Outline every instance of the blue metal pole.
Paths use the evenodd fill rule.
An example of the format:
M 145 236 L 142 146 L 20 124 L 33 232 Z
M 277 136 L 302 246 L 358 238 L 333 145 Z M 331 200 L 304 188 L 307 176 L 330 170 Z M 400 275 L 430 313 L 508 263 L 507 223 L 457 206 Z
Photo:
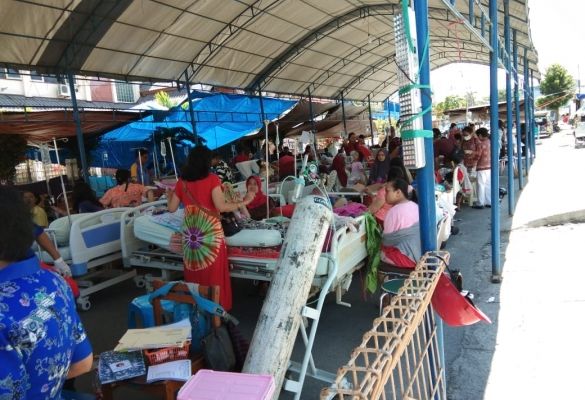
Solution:
M 535 71 L 532 68 L 530 71 L 530 120 L 532 124 L 532 158 L 529 162 L 533 163 L 536 156 L 536 139 L 534 135 L 534 131 L 536 131 L 535 121 L 534 116 L 534 82 L 532 73 Z
M 436 211 L 435 206 L 434 165 L 433 142 L 432 138 L 424 138 L 425 157 L 426 165 L 417 171 L 417 179 L 419 203 L 419 219 L 421 235 L 421 244 L 423 253 L 437 249 Z M 425 87 L 430 86 L 430 70 L 429 51 L 423 53 L 422 49 L 429 45 L 428 10 L 428 0 L 414 0 L 414 6 L 416 23 L 417 43 L 420 73 L 419 78 L 421 87 L 421 101 L 423 110 L 431 107 L 431 90 Z M 445 365 L 443 326 L 442 320 L 437 315 L 437 333 L 439 357 L 442 365 Z M 432 130 L 432 114 L 428 112 L 422 116 L 424 130 Z M 436 398 L 446 398 L 446 378 L 444 368 L 442 377 L 444 393 L 437 393 Z M 436 370 L 431 373 L 436 374 Z
M 514 28 L 513 33 L 513 52 L 514 62 L 515 78 L 514 95 L 516 124 L 517 154 L 517 161 L 516 159 L 518 175 L 519 190 L 523 189 L 523 184 L 522 161 L 521 130 L 520 128 L 521 122 L 520 105 L 519 94 L 518 53 L 518 48 L 516 35 L 516 31 Z
M 513 127 L 512 106 L 513 108 L 512 99 L 511 76 L 512 73 L 511 68 L 512 68 L 510 55 L 511 53 L 510 27 L 509 4 L 509 0 L 505 0 L 504 3 L 505 21 L 504 26 L 506 58 L 506 134 L 507 150 L 506 150 L 508 162 L 507 163 L 508 195 L 508 213 L 511 217 L 514 213 L 515 203 L 513 164 L 513 136 L 512 131 Z
M 185 73 L 185 81 L 187 93 L 188 107 L 189 108 L 190 120 L 195 141 L 196 145 L 198 142 L 198 136 L 196 126 L 195 113 L 194 113 L 191 95 L 189 80 L 188 75 L 186 70 Z
M 492 282 L 496 283 L 501 281 L 500 248 L 500 216 L 499 193 L 499 155 L 497 151 L 499 147 L 498 111 L 498 83 L 497 79 L 498 69 L 498 0 L 490 0 L 489 4 L 490 20 L 491 25 L 490 32 L 490 42 L 492 49 L 490 53 L 490 102 L 491 158 L 491 217 L 492 263 Z
M 474 6 L 474 0 L 468 0 L 469 12 L 468 18 L 469 22 L 472 26 L 475 26 Z
M 73 109 L 73 115 L 75 123 L 76 129 L 76 136 L 77 138 L 81 164 L 81 170 L 82 178 L 87 182 L 88 174 L 88 168 L 86 158 L 86 153 L 85 151 L 83 134 L 81 126 L 76 94 L 73 74 L 68 72 L 67 76 L 70 92 Z
M 527 49 L 525 46 L 524 51 L 524 101 L 525 123 L 525 168 L 527 175 L 529 171 L 529 161 L 528 161 L 531 156 L 530 141 L 530 137 L 532 134 L 530 131 L 530 109 L 529 86 L 528 59 L 527 56 Z
M 425 166 L 417 171 L 417 184 L 419 203 L 422 252 L 437 250 L 436 233 L 436 221 L 435 198 L 433 141 L 432 138 L 424 138 L 425 152 L 425 158 L 426 162 Z M 428 53 L 427 51 L 423 60 L 423 53 L 422 49 L 425 47 L 428 36 L 428 0 L 418 0 L 414 2 L 415 6 L 418 56 L 419 56 L 420 82 L 422 86 L 430 86 L 430 71 Z M 428 89 L 421 89 L 421 101 L 423 110 L 431 107 L 431 91 Z M 423 130 L 432 130 L 432 116 L 430 112 L 423 115 Z

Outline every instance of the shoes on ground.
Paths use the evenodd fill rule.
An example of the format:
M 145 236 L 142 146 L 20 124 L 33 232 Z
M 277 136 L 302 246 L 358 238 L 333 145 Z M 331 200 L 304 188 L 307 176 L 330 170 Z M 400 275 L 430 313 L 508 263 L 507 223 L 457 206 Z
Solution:
M 483 209 L 484 207 L 484 206 L 479 204 L 475 204 L 471 207 L 474 209 Z
M 460 231 L 459 227 L 455 226 L 451 226 L 451 235 L 457 235 Z

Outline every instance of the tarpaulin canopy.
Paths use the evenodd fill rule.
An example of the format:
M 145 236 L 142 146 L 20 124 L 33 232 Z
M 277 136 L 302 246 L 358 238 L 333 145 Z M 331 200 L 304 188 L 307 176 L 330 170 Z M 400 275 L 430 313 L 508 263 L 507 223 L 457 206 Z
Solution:
M 263 125 L 263 119 L 275 120 L 294 106 L 297 101 L 263 97 L 264 117 L 261 113 L 260 100 L 257 96 L 237 95 L 219 93 L 214 94 L 195 92 L 191 96 L 195 117 L 197 138 L 211 149 L 218 148 L 259 130 Z M 176 136 L 173 140 L 177 158 L 183 160 L 189 148 L 193 146 L 196 140 L 192 130 L 190 115 L 186 105 L 166 112 L 158 111 L 149 116 L 109 132 L 103 135 L 98 146 L 92 153 L 91 165 L 101 167 L 124 168 L 129 167 L 135 160 L 135 151 L 139 148 L 147 148 L 149 152 L 160 151 L 160 144 L 153 142 L 155 132 L 172 132 Z
M 52 0 L 48 1 L 3 1 L 0 16 L 0 62 L 12 67 L 61 74 L 69 72 L 127 80 L 175 81 L 187 77 L 191 83 L 281 93 L 305 95 L 310 91 L 314 97 L 337 99 L 382 101 L 397 90 L 398 73 L 395 66 L 394 17 L 402 12 L 400 1 L 352 0 L 291 0 L 269 1 L 246 0 L 184 1 L 177 0 L 107 1 L 83 0 Z M 486 19 L 487 1 L 428 0 L 428 9 L 430 40 L 429 53 L 431 69 L 457 62 L 488 64 L 490 51 L 486 40 L 489 23 Z M 536 77 L 538 57 L 531 40 L 527 0 L 509 0 L 511 28 L 516 32 L 518 46 L 524 49 Z M 503 38 L 504 0 L 498 0 L 498 35 Z M 520 51 L 520 66 L 524 64 L 524 51 Z M 482 33 L 471 33 L 472 28 Z

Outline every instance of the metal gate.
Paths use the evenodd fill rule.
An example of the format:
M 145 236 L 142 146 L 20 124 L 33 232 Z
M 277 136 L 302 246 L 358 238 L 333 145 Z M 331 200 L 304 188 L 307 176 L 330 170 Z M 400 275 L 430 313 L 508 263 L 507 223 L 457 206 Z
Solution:
M 347 364 L 339 369 L 336 380 L 332 386 L 322 390 L 321 399 L 356 399 L 373 400 L 382 399 L 407 400 L 446 399 L 445 373 L 439 350 L 439 339 L 433 311 L 430 305 L 432 294 L 445 267 L 444 260 L 448 260 L 449 254 L 445 252 L 432 252 L 424 255 L 399 291 L 384 310 L 381 317 L 375 319 L 372 328 L 364 334 L 362 343 L 354 349 Z

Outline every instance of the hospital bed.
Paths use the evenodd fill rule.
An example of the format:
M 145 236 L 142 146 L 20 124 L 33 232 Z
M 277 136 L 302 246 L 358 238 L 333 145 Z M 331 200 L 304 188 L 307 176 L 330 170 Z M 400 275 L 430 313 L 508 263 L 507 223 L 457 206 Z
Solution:
M 147 204 L 125 211 L 121 217 L 121 232 L 122 256 L 125 267 L 153 268 L 161 272 L 160 279 L 169 280 L 173 273 L 183 273 L 183 263 L 181 255 L 173 253 L 168 248 L 170 237 L 175 230 L 153 222 L 147 214 L 147 210 L 167 205 L 162 201 Z M 327 251 L 320 256 L 313 284 L 315 292 L 322 288 L 330 275 L 334 274 L 331 289 L 336 291 L 337 304 L 350 305 L 341 301 L 342 293 L 351 285 L 352 273 L 363 266 L 367 257 L 365 221 L 363 217 L 355 218 L 353 228 L 345 226 L 340 227 L 329 236 L 330 245 Z M 249 256 L 228 256 L 231 277 L 259 281 L 270 281 L 275 271 L 278 258 L 278 252 L 269 257 L 257 256 L 253 254 Z M 153 277 L 148 275 L 142 278 L 137 277 L 137 284 L 141 286 L 147 283 Z M 230 243 L 234 237 L 226 238 L 229 255 Z M 259 252 L 263 253 L 267 247 L 258 247 Z M 264 245 L 276 245 L 266 239 Z
M 68 216 L 54 221 L 46 231 L 53 240 L 63 259 L 70 264 L 72 273 L 80 288 L 80 295 L 76 301 L 82 310 L 89 310 L 91 306 L 90 295 L 128 279 L 135 278 L 136 271 L 118 270 L 111 268 L 111 262 L 121 259 L 120 222 L 122 214 L 128 210 L 127 208 L 115 208 L 92 213 L 72 215 L 70 221 Z M 50 256 L 44 252 L 39 255 L 44 262 L 52 262 Z

